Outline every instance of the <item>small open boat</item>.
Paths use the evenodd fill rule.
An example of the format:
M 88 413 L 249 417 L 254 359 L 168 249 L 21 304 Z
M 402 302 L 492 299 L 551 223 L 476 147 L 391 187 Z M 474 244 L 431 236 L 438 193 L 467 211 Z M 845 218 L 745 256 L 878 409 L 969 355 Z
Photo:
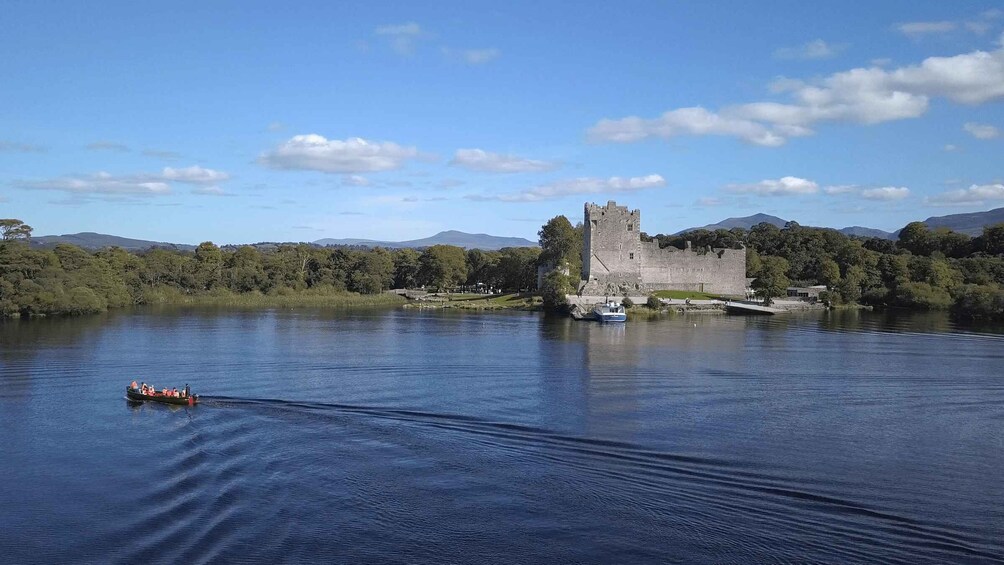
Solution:
M 161 393 L 157 392 L 153 394 L 142 394 L 139 390 L 126 386 L 127 399 L 138 402 L 149 401 L 178 405 L 184 405 L 191 406 L 196 404 L 200 401 L 198 395 L 193 395 L 186 397 L 180 397 L 167 396 Z

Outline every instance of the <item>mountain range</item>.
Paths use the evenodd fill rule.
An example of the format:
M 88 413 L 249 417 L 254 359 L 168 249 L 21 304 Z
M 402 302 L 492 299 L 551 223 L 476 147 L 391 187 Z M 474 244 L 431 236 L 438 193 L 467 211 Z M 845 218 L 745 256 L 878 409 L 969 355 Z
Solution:
M 507 247 L 537 247 L 537 242 L 517 237 L 504 237 L 485 234 L 473 234 L 452 230 L 448 230 L 426 238 L 398 242 L 361 239 L 334 239 L 328 238 L 315 241 L 314 243 L 321 246 L 334 245 L 343 245 L 394 248 L 422 248 L 434 245 L 451 245 L 471 249 L 495 250 Z
M 459 246 L 468 249 L 496 250 L 506 247 L 535 247 L 538 243 L 524 238 L 495 236 L 486 234 L 474 234 L 450 230 L 426 238 L 396 242 L 361 239 L 335 239 L 327 238 L 318 240 L 312 243 L 321 246 L 335 245 L 369 247 L 402 248 L 422 248 L 439 244 Z M 53 235 L 33 237 L 31 241 L 34 246 L 51 247 L 59 243 L 67 243 L 90 249 L 98 249 L 115 246 L 128 250 L 140 250 L 152 248 L 162 248 L 194 251 L 194 245 L 141 240 L 91 232 L 83 232 L 75 234 Z M 1004 223 L 1004 207 L 981 212 L 955 214 L 927 218 L 924 223 L 933 229 L 943 227 L 972 236 L 980 235 L 984 226 Z M 708 230 L 740 228 L 749 229 L 763 221 L 782 228 L 788 221 L 775 216 L 759 213 L 750 216 L 729 218 L 717 223 L 682 230 L 677 234 L 700 229 Z M 836 230 L 846 235 L 864 237 L 897 238 L 899 231 L 893 232 L 858 226 L 852 226 Z M 273 246 L 277 244 L 254 244 L 260 246 Z
M 1004 223 L 1004 207 L 981 212 L 954 214 L 943 216 L 930 217 L 923 221 L 931 229 L 945 227 L 953 231 L 976 237 L 981 235 L 983 227 L 1000 223 Z M 739 227 L 747 230 L 760 223 L 766 222 L 782 228 L 788 221 L 775 216 L 759 213 L 751 216 L 743 217 L 729 218 L 718 223 L 682 230 L 678 234 L 699 229 L 703 229 L 712 231 L 718 229 L 730 229 Z M 848 236 L 869 237 L 875 237 L 887 239 L 897 239 L 900 230 L 889 232 L 877 229 L 857 226 L 852 226 L 836 230 Z
M 783 228 L 788 221 L 778 217 L 761 213 L 749 216 L 729 218 L 720 222 L 699 227 L 690 228 L 677 232 L 679 234 L 700 229 L 712 231 L 719 229 L 727 229 L 740 228 L 748 230 L 761 223 L 767 223 Z M 853 226 L 836 230 L 848 236 L 871 237 L 877 237 L 887 239 L 895 239 L 898 232 L 892 233 L 876 229 L 857 226 Z
M 524 238 L 495 236 L 486 234 L 473 234 L 451 230 L 441 232 L 431 237 L 399 242 L 362 239 L 319 239 L 312 244 L 322 246 L 335 245 L 346 246 L 400 248 L 423 248 L 439 244 L 459 246 L 468 249 L 496 250 L 506 247 L 536 247 L 537 243 Z M 98 249 L 115 246 L 127 250 L 133 251 L 154 248 L 161 248 L 193 251 L 196 246 L 187 244 L 178 244 L 134 239 L 91 232 L 83 232 L 75 234 L 52 235 L 32 237 L 31 244 L 40 247 L 52 247 L 60 243 L 66 243 L 89 249 Z M 274 247 L 276 243 L 261 243 L 253 245 L 260 247 Z

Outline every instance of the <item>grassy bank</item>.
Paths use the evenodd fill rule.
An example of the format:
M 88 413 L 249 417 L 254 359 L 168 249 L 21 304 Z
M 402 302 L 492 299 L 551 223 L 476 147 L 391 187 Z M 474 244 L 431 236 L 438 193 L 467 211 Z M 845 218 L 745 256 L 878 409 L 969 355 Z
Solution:
M 235 293 L 224 290 L 195 294 L 185 294 L 173 289 L 167 288 L 150 291 L 144 297 L 146 304 L 190 306 L 212 306 L 242 308 L 286 308 L 396 306 L 405 303 L 405 298 L 396 295 L 384 293 L 367 295 L 349 292 L 328 290 L 307 290 L 299 291 L 284 289 L 274 293 L 264 294 L 259 292 Z
M 513 293 L 498 295 L 467 294 L 439 295 L 431 295 L 409 303 L 405 307 L 412 308 L 448 308 L 474 310 L 523 310 L 534 311 L 542 309 L 542 300 L 540 296 L 532 293 Z

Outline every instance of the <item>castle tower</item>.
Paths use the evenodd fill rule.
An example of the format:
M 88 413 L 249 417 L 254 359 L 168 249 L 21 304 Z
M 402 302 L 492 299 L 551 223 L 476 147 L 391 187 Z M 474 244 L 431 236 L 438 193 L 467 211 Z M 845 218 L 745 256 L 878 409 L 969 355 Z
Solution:
M 584 213 L 583 275 L 586 282 L 599 281 L 605 284 L 624 285 L 633 287 L 642 283 L 642 266 L 640 231 L 640 210 L 629 210 L 624 206 L 617 206 L 614 201 L 609 201 L 604 207 L 586 202 Z

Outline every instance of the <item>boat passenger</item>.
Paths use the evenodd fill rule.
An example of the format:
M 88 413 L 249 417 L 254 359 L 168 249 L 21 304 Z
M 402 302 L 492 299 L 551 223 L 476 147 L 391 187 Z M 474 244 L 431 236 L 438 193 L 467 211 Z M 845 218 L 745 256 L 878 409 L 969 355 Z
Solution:
M 186 384 L 184 388 L 184 397 L 186 397 L 186 398 L 190 396 L 190 391 L 189 386 L 186 382 Z
M 179 397 L 178 389 L 176 387 L 172 389 L 172 397 Z
M 131 382 L 130 389 L 135 391 L 136 390 L 138 389 L 138 386 L 136 381 L 135 380 Z

